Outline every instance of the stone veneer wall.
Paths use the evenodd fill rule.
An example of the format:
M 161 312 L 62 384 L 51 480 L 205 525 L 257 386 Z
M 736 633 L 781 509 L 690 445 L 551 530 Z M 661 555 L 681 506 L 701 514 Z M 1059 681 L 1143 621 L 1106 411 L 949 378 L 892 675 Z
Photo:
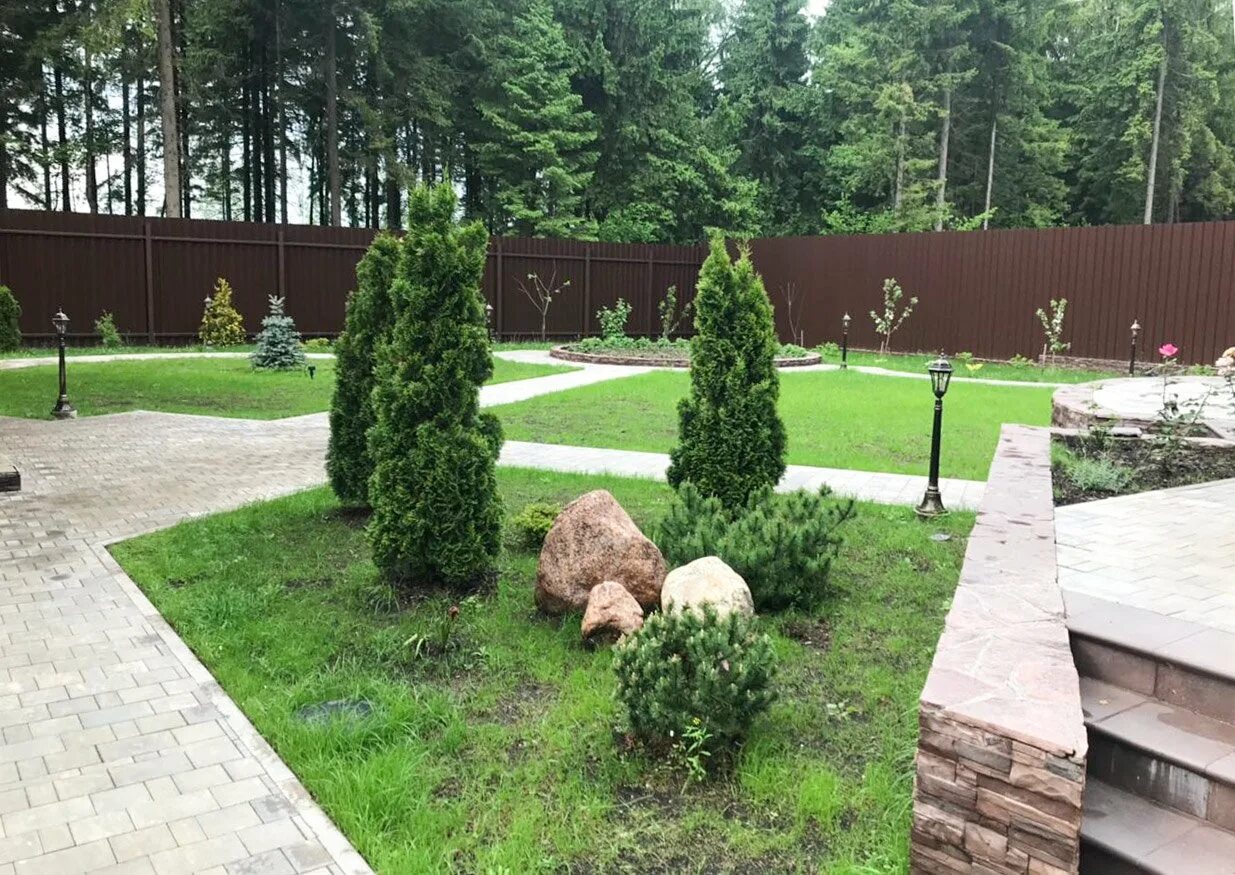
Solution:
M 958 586 L 921 698 L 911 846 L 911 872 L 1052 875 L 1077 872 L 1087 742 L 1081 708 L 1078 676 L 1070 652 L 1062 597 L 1058 587 L 1048 429 L 1004 425 L 977 521 L 971 534 Z

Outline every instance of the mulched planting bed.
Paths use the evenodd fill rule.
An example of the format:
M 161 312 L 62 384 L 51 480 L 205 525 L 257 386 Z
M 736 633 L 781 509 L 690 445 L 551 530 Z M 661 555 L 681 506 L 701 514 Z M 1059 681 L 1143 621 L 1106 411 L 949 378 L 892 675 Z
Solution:
M 1235 478 L 1235 444 L 1207 439 L 1200 440 L 1180 439 L 1173 447 L 1160 437 L 1135 438 L 1087 437 L 1083 435 L 1056 435 L 1053 451 L 1053 485 L 1056 505 L 1061 506 L 1156 490 Z
M 554 347 L 550 352 L 551 356 L 560 360 L 597 364 L 630 365 L 653 365 L 662 367 L 690 368 L 689 343 L 682 341 L 670 342 L 658 341 L 632 342 L 628 345 L 605 347 L 593 342 L 585 342 Z M 817 353 L 801 350 L 801 354 L 776 356 L 776 367 L 806 366 L 821 363 L 822 357 Z

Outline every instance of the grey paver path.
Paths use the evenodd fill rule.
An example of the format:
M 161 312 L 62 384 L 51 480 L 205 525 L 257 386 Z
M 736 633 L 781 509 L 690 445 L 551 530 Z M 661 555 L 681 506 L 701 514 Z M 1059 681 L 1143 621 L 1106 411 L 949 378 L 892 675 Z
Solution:
M 1056 518 L 1060 586 L 1065 589 L 1229 632 L 1235 632 L 1235 529 L 1230 518 L 1235 505 L 1235 479 L 1143 493 L 1058 508 Z

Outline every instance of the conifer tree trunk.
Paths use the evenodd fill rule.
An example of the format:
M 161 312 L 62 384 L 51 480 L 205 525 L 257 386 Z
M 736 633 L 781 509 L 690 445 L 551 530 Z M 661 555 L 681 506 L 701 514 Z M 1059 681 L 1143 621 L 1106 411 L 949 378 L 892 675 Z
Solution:
M 1151 224 L 1153 217 L 1154 195 L 1160 140 L 1165 81 L 1167 70 L 1167 54 L 1164 46 L 1158 74 L 1155 111 L 1151 146 L 1147 174 L 1147 181 L 1143 224 Z
M 63 83 L 63 72 L 60 66 L 56 65 L 53 72 L 56 105 L 58 146 L 61 183 L 61 190 L 62 210 L 68 212 L 72 210 L 71 201 L 70 175 L 67 142 L 67 125 L 65 107 Z
M 131 106 L 130 84 L 126 73 L 122 81 L 122 141 L 124 209 L 125 215 L 132 215 L 132 171 L 131 120 L 130 116 Z
M 158 45 L 157 49 L 160 86 L 160 107 L 163 144 L 164 204 L 165 216 L 178 219 L 181 215 L 180 168 L 178 156 L 180 139 L 175 96 L 174 49 L 172 38 L 170 0 L 154 0 L 157 25 Z
M 83 76 L 82 81 L 84 134 L 83 165 L 85 177 L 85 192 L 89 211 L 94 214 L 98 214 L 98 185 L 96 169 L 94 118 L 94 89 L 92 73 L 93 58 L 90 48 L 86 46 L 84 53 Z
M 946 189 L 949 145 L 952 116 L 951 108 L 952 96 L 952 91 L 949 87 L 944 90 L 943 97 L 943 118 L 940 139 L 936 200 L 936 214 L 934 228 L 937 232 L 943 230 L 943 220 L 946 201 Z
M 989 214 L 992 206 L 993 186 L 995 175 L 995 157 L 997 130 L 997 116 L 992 116 L 989 146 L 986 191 L 984 205 L 983 230 L 989 230 Z
M 39 76 L 39 90 L 38 95 L 40 126 L 40 144 L 41 166 L 43 185 L 43 209 L 52 211 L 51 163 L 50 148 L 48 133 L 48 120 L 49 108 L 47 98 L 47 84 L 44 70 L 40 63 Z
M 905 160 L 906 120 L 902 110 L 897 137 L 897 156 L 895 172 L 894 201 L 894 210 L 899 213 L 903 204 L 903 196 Z
M 327 8 L 326 37 L 325 87 L 326 109 L 326 144 L 330 206 L 330 224 L 336 226 L 341 225 L 341 186 L 339 162 L 337 95 L 336 24 L 334 3 L 330 3 Z
M 136 214 L 144 216 L 146 208 L 145 125 L 145 83 L 144 78 L 140 73 L 136 80 L 136 169 Z

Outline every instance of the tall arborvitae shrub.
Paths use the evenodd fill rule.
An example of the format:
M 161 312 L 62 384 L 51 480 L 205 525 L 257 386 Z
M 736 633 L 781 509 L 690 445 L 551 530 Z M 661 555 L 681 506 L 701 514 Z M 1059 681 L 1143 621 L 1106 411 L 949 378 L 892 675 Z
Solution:
M 369 533 L 375 562 L 390 582 L 416 585 L 435 583 L 464 587 L 486 577 L 493 567 L 499 547 L 501 510 L 494 467 L 501 443 L 500 427 L 494 417 L 479 413 L 479 389 L 493 371 L 481 285 L 488 235 L 479 223 L 460 226 L 455 220 L 456 197 L 451 186 L 417 187 L 409 196 L 408 223 L 395 280 L 391 288 L 396 321 L 389 337 L 379 345 L 374 403 L 377 417 L 368 444 L 375 465 L 369 492 L 373 510 Z
M 357 289 L 348 298 L 344 331 L 336 341 L 336 380 L 330 414 L 330 436 L 327 457 L 327 470 L 333 490 L 343 503 L 354 506 L 368 506 L 368 482 L 374 468 L 368 448 L 367 432 L 375 420 L 373 399 L 375 356 L 380 341 L 389 331 L 393 317 L 391 290 L 400 253 L 400 242 L 391 234 L 379 234 L 357 266 Z
M 0 352 L 10 352 L 18 349 L 21 344 L 21 335 L 19 323 L 21 308 L 11 290 L 6 285 L 0 285 Z
M 262 321 L 262 329 L 256 339 L 257 346 L 250 358 L 254 368 L 286 370 L 301 367 L 305 364 L 305 357 L 301 340 L 293 319 L 285 311 L 285 301 L 282 297 L 271 295 L 269 299 L 269 313 Z
M 246 338 L 242 315 L 235 309 L 232 300 L 232 288 L 225 278 L 220 277 L 211 295 L 205 299 L 205 306 L 199 330 L 199 339 L 204 346 L 226 346 L 242 344 Z
M 711 252 L 701 269 L 695 301 L 696 336 L 691 341 L 691 390 L 679 405 L 679 444 L 672 452 L 668 477 L 672 486 L 691 481 L 703 495 L 717 496 L 730 509 L 744 506 L 753 492 L 776 484 L 785 470 L 786 433 L 777 411 L 779 384 L 774 360 L 778 347 L 771 304 L 747 251 L 743 250 L 736 264 L 731 261 L 723 239 L 716 235 L 711 241 Z

